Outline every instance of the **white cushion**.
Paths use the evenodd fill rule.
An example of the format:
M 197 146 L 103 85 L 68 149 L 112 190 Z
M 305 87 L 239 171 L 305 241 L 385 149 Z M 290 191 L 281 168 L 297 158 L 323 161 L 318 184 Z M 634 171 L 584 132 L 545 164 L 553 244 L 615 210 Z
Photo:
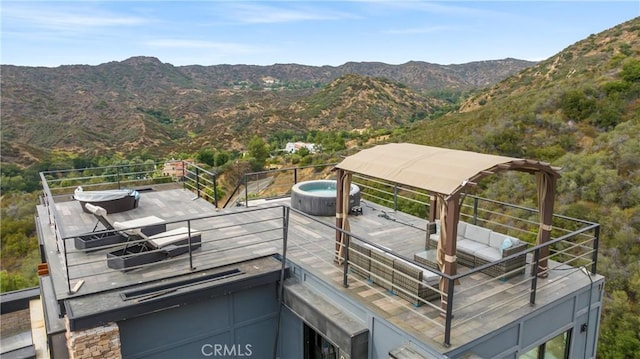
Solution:
M 475 256 L 479 258 L 483 259 L 487 261 L 492 262 L 500 260 L 502 256 L 499 249 L 497 249 L 490 247 L 486 247 L 484 248 L 479 250 L 474 253 Z
M 181 227 L 172 230 L 160 233 L 149 237 L 147 240 L 157 248 L 161 248 L 175 243 L 184 240 L 188 238 L 188 227 Z M 198 235 L 200 232 L 191 228 L 191 237 Z
M 507 236 L 501 233 L 491 231 L 490 237 L 489 246 L 493 248 L 500 249 L 501 246 L 504 240 Z
M 462 221 L 459 221 L 457 227 L 457 234 L 460 236 L 464 236 L 464 234 L 466 230 L 467 223 Z
M 436 220 L 435 221 L 436 230 L 435 234 L 440 234 L 440 225 L 441 227 L 440 220 L 438 219 Z
M 90 203 L 85 203 L 85 208 L 94 215 L 103 217 L 107 215 L 107 211 L 102 207 L 94 205 Z
M 143 217 L 131 220 L 125 221 L 120 221 L 113 222 L 113 228 L 120 230 L 132 228 L 144 227 L 163 223 L 165 221 L 159 217 L 153 216 L 146 216 L 148 217 Z
M 489 229 L 470 224 L 467 224 L 466 229 L 464 236 L 467 239 L 472 240 L 485 245 L 489 247 L 489 240 L 491 232 Z
M 439 283 L 440 279 L 440 275 L 428 270 L 423 270 L 423 282 L 429 285 L 430 286 L 437 286 Z
M 457 250 L 459 251 L 463 251 L 468 254 L 473 255 L 475 255 L 475 252 L 482 249 L 487 248 L 489 248 L 487 246 L 481 243 L 466 239 L 462 240 L 457 243 Z

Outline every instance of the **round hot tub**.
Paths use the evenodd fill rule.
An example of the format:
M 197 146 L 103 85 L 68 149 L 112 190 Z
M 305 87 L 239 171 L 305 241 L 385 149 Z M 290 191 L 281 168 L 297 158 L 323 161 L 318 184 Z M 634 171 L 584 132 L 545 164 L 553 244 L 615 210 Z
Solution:
M 334 216 L 336 213 L 336 180 L 314 180 L 297 183 L 293 186 L 291 192 L 291 206 L 308 214 L 319 216 Z M 349 198 L 349 210 L 356 206 L 360 206 L 360 189 L 356 184 L 351 184 Z

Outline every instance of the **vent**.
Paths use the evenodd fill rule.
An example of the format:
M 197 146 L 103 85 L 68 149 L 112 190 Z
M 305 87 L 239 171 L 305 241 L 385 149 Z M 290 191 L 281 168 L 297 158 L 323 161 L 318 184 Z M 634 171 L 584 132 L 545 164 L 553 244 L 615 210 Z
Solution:
M 182 280 L 137 290 L 126 291 L 121 293 L 121 297 L 124 301 L 135 300 L 139 302 L 147 300 L 171 293 L 184 288 L 200 284 L 220 280 L 245 273 L 236 268 L 231 270 L 216 273 L 189 279 Z

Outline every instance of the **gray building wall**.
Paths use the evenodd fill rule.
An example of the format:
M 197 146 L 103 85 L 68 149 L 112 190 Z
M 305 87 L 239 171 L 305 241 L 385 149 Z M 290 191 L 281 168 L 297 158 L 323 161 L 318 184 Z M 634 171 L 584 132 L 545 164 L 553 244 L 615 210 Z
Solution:
M 201 358 L 259 358 L 272 357 L 275 342 L 279 304 L 276 297 L 277 287 L 276 282 L 242 291 L 219 296 L 118 322 L 120 329 L 123 358 L 173 358 L 178 357 Z M 568 330 L 572 331 L 569 358 L 593 358 L 599 322 L 603 289 L 603 278 L 595 281 L 590 294 L 589 287 L 565 297 L 519 320 L 477 340 L 458 347 L 447 353 L 441 353 L 418 340 L 385 320 L 315 276 L 292 264 L 292 274 L 299 281 L 319 295 L 329 299 L 333 304 L 361 322 L 369 331 L 368 358 L 388 358 L 390 352 L 400 347 L 408 347 L 425 358 L 515 358 L 529 350 Z M 297 359 L 303 357 L 303 335 L 304 319 L 286 307 L 281 308 L 280 334 L 278 339 L 280 359 Z
M 481 358 L 516 358 L 534 348 L 571 329 L 571 337 L 569 343 L 569 358 L 595 358 L 595 351 L 597 340 L 604 289 L 604 281 L 601 276 L 592 286 L 560 299 L 523 318 L 488 335 L 446 354 L 453 358 L 473 354 Z
M 394 325 L 383 319 L 304 269 L 292 263 L 292 273 L 297 279 L 327 298 L 346 312 L 363 321 L 369 330 L 369 358 L 388 358 L 390 352 L 399 347 L 408 347 L 425 358 L 515 358 L 568 330 L 573 330 L 569 345 L 569 358 L 594 358 L 604 289 L 604 279 L 600 276 L 593 283 L 593 287 L 587 287 L 562 298 L 490 334 L 445 353 L 441 353 L 404 332 Z M 289 327 L 303 326 L 301 320 L 295 318 L 295 314 L 289 313 Z M 586 331 L 582 331 L 583 325 L 587 325 Z
M 243 358 L 252 357 L 257 358 L 272 357 L 275 340 L 275 329 L 277 325 L 278 303 L 276 296 L 276 283 L 271 283 L 246 290 L 212 298 L 117 322 L 120 332 L 123 358 Z

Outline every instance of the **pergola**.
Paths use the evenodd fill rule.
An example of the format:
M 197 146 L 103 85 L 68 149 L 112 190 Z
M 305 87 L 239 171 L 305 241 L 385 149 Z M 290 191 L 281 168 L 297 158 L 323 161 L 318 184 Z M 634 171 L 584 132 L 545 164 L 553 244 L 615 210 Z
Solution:
M 540 223 L 537 238 L 537 246 L 546 242 L 550 239 L 556 185 L 559 169 L 544 162 L 464 151 L 404 143 L 390 143 L 363 150 L 346 158 L 335 167 L 337 173 L 336 227 L 348 231 L 349 192 L 352 174 L 356 173 L 424 190 L 431 194 L 430 221 L 434 222 L 438 208 L 441 222 L 438 249 L 438 263 L 441 272 L 450 275 L 456 275 L 456 251 L 457 227 L 463 195 L 481 179 L 499 172 L 511 170 L 526 172 L 536 176 L 539 217 Z M 540 276 L 546 276 L 548 251 L 548 246 L 540 249 L 540 258 L 538 267 L 532 274 L 536 273 Z M 345 242 L 343 232 L 336 231 L 336 248 L 339 252 Z M 441 281 L 441 290 L 447 294 L 448 281 Z M 442 306 L 447 307 L 446 298 L 442 297 Z

